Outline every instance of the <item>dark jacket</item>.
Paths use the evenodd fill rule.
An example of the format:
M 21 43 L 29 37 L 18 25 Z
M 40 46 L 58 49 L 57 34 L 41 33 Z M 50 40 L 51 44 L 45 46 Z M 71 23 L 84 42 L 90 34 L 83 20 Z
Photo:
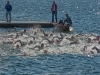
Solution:
M 56 12 L 58 8 L 57 4 L 53 4 L 51 10 L 52 12 L 54 8 L 55 5 L 55 10 Z
M 12 11 L 12 6 L 10 4 L 6 4 L 5 9 L 8 11 L 6 12 Z
M 72 21 L 70 17 L 68 15 L 67 18 L 65 20 L 67 23 L 72 25 Z

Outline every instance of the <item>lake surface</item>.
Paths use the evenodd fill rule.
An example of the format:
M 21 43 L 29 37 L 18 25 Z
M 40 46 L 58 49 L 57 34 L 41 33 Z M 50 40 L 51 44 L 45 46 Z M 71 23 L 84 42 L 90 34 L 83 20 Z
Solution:
M 45 29 L 37 28 L 29 28 L 23 29 L 25 28 L 20 28 L 8 29 L 0 28 L 0 75 L 100 75 L 100 52 L 97 50 L 100 50 L 100 0 L 55 0 L 58 5 L 58 21 L 65 18 L 65 15 L 67 12 L 72 19 L 74 28 L 74 31 L 70 33 L 63 33 L 55 30 L 55 28 L 49 28 Z M 15 0 L 11 0 L 11 3 L 13 7 L 12 14 L 12 20 L 15 21 L 22 21 L 35 20 L 50 21 L 51 23 L 51 11 L 50 11 L 52 3 L 53 0 L 21 0 L 23 1 Z M 6 0 L 1 0 L 0 5 L 0 20 L 5 20 L 5 14 L 6 10 L 4 9 L 6 2 Z M 41 46 L 45 46 L 42 49 Z M 94 48 L 96 47 L 97 49 Z

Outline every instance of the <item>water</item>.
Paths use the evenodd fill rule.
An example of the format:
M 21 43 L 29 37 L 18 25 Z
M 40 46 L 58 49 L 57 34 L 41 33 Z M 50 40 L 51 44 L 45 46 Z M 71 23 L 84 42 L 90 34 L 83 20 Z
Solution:
M 3 74 L 6 75 L 32 75 L 36 74 L 39 75 L 37 74 L 42 75 L 81 75 L 79 74 L 84 75 L 99 75 L 100 71 L 99 72 L 100 65 L 99 67 L 100 61 L 98 61 L 99 57 L 98 56 L 90 57 L 83 56 L 77 55 L 69 55 L 63 54 L 61 55 L 44 55 L 36 57 L 30 57 L 14 56 L 9 56 L 0 58 L 0 74 L 3 75 Z
M 5 29 L 1 28 L 0 31 L 0 75 L 50 75 L 100 75 L 100 68 L 99 63 L 100 65 L 100 59 L 99 61 L 100 56 L 99 52 L 95 49 L 92 49 L 96 46 L 99 50 L 100 49 L 100 45 L 99 40 L 100 42 L 100 37 L 97 39 L 98 36 L 100 36 L 100 10 L 100 0 L 55 0 L 57 3 L 59 8 L 58 11 L 58 20 L 66 18 L 65 17 L 65 13 L 68 12 L 73 21 L 74 31 L 71 33 L 64 33 L 55 31 L 54 33 L 52 32 L 55 28 L 46 29 L 42 29 L 49 36 L 45 36 L 42 32 L 41 29 L 36 28 L 35 29 L 31 28 L 27 28 L 25 33 L 23 29 L 19 28 L 13 29 Z M 21 0 L 23 1 L 16 0 L 12 0 L 11 3 L 13 7 L 12 16 L 12 20 L 36 20 L 51 21 L 51 10 L 50 12 L 51 5 L 53 0 Z M 0 5 L 0 15 L 0 20 L 5 20 L 5 16 L 4 11 L 5 13 L 4 5 L 6 4 L 6 0 L 1 0 Z M 41 47 L 42 42 L 44 44 L 44 48 L 42 50 Z M 21 46 L 21 43 L 17 40 L 21 40 L 23 46 Z M 49 41 L 53 41 L 53 43 L 49 43 Z M 52 34 L 54 35 L 52 37 L 51 33 Z M 23 35 L 20 34 L 23 33 Z

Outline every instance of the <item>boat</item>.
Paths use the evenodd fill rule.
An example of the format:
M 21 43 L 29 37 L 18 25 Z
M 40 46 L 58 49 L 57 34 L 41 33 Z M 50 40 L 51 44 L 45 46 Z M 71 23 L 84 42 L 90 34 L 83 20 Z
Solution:
M 69 30 L 69 32 L 73 31 L 73 26 L 66 26 L 61 30 L 64 32 L 68 32 Z
M 65 26 L 61 24 L 57 23 L 53 23 L 57 30 L 64 32 L 72 32 L 73 30 L 73 26 L 71 25 Z

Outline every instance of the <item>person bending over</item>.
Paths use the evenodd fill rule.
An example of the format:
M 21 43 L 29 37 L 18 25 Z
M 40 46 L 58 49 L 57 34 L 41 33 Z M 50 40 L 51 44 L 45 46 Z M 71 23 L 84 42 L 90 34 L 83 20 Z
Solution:
M 72 26 L 72 21 L 68 14 L 66 14 L 66 19 L 64 21 L 64 25 L 71 26 Z

